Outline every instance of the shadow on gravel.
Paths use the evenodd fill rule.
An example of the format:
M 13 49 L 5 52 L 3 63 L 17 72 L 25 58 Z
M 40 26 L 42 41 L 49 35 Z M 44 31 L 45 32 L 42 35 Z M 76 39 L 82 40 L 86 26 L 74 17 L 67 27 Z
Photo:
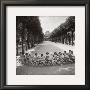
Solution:
M 16 72 L 17 75 L 75 75 L 75 64 L 66 64 L 68 65 L 56 66 L 47 66 L 43 67 L 45 66 L 41 67 L 37 67 L 25 66 L 21 66 L 17 67 Z

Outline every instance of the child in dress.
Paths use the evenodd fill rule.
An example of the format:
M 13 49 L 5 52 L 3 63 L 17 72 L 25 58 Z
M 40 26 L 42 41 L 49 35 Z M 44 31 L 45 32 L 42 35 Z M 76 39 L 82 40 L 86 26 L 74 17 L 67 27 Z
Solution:
M 49 52 L 46 52 L 45 61 L 45 65 L 48 65 L 49 63 L 49 57 L 50 59 L 49 54 Z
M 44 65 L 45 63 L 45 58 L 43 54 L 42 53 L 39 61 L 39 64 Z
M 71 51 L 70 59 L 73 61 L 71 62 L 75 62 L 75 57 L 73 53 L 73 51 Z
M 63 55 L 64 53 L 64 60 L 67 64 L 69 61 L 69 57 L 66 51 L 64 51 Z
M 70 62 L 75 62 L 75 57 L 73 53 L 73 51 L 69 50 L 68 57 L 69 55 Z

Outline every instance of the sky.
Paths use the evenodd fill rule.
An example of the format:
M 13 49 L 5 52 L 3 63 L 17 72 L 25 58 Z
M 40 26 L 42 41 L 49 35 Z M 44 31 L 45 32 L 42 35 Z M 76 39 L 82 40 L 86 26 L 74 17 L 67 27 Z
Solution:
M 61 24 L 65 22 L 67 17 L 68 16 L 39 16 L 39 18 L 44 35 L 46 31 L 47 31 L 51 32 Z

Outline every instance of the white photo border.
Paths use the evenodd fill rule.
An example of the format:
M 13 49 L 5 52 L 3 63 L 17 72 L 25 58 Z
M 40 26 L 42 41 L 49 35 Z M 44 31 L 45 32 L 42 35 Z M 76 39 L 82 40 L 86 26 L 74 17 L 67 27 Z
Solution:
M 9 85 L 85 85 L 85 6 L 23 6 L 7 6 L 6 11 L 6 20 L 7 42 L 7 58 L 6 62 L 7 66 L 6 73 L 6 84 Z M 75 75 L 16 75 L 16 16 L 75 16 Z

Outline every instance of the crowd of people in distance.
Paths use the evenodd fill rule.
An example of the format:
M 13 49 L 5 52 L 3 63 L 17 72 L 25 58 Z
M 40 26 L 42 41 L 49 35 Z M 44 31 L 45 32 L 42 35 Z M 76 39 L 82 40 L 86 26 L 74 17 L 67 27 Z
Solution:
M 36 52 L 33 56 L 30 54 L 26 53 L 22 56 L 20 56 L 22 57 L 18 60 L 22 62 L 22 64 L 25 64 L 33 66 L 43 66 L 54 65 L 58 65 L 70 63 L 74 63 L 75 61 L 75 57 L 72 50 L 69 50 L 68 54 L 65 50 L 63 53 L 59 52 L 58 53 L 56 52 L 52 53 L 46 52 L 45 56 L 44 54 L 37 55 L 39 54 L 37 53 Z

